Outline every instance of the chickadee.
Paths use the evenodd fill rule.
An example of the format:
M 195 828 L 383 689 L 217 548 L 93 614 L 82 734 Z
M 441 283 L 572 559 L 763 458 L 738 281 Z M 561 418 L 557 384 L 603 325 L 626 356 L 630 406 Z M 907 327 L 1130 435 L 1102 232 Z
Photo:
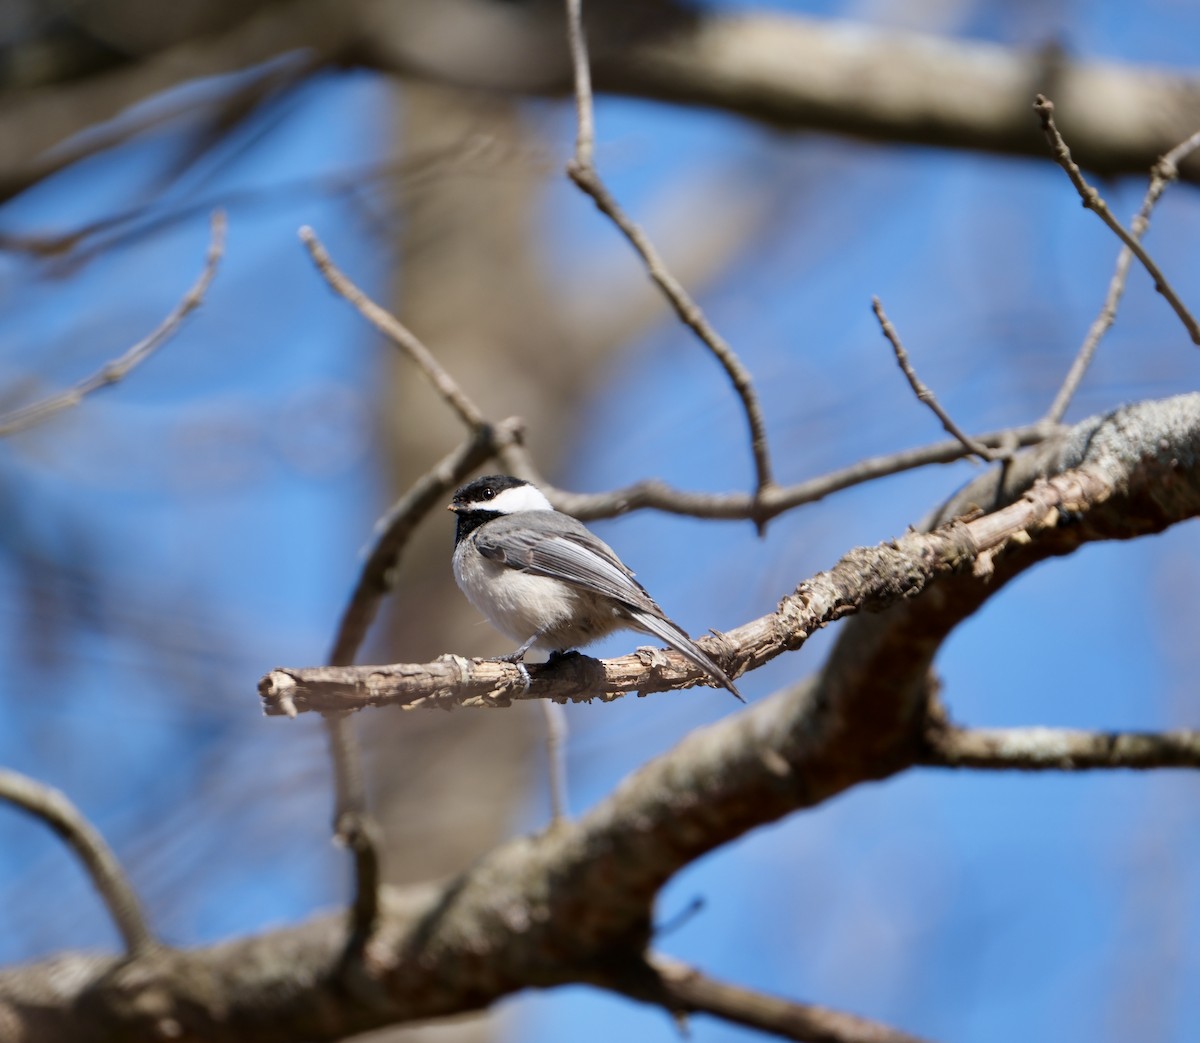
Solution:
M 463 593 L 497 630 L 521 644 L 505 661 L 520 662 L 530 649 L 552 654 L 585 645 L 624 627 L 660 638 L 744 702 L 732 680 L 678 625 L 669 620 L 614 552 L 575 518 L 557 511 L 536 487 L 515 477 L 490 474 L 459 488 L 448 508 L 458 516 L 452 570 Z

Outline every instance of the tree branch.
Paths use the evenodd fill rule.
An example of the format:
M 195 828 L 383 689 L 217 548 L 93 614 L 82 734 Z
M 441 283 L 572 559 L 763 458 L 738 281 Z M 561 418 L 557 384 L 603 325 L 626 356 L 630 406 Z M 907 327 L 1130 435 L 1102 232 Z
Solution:
M 1151 67 L 1078 60 L 1056 48 L 1023 49 L 838 20 L 824 20 L 774 12 L 707 11 L 691 27 L 645 41 L 592 64 L 597 90 L 719 109 L 787 130 L 815 130 L 872 141 L 901 142 L 1042 158 L 1045 150 L 1026 120 L 1028 98 L 1037 91 L 1053 92 L 1075 127 L 1072 146 L 1081 165 L 1103 176 L 1141 174 L 1161 155 L 1194 130 L 1200 95 L 1200 77 Z M 1194 183 L 1200 176 L 1200 164 L 1190 163 L 1182 176 Z
M 609 492 L 592 494 L 573 493 L 551 487 L 535 467 L 520 438 L 505 430 L 505 424 L 489 427 L 485 417 L 421 340 L 392 314 L 354 285 L 334 264 L 310 228 L 300 232 L 318 269 L 333 288 L 416 362 L 442 396 L 477 436 L 491 440 L 492 452 L 514 474 L 538 484 L 557 508 L 584 520 L 610 517 L 645 507 L 695 517 L 764 522 L 803 503 L 814 502 L 843 489 L 929 464 L 954 462 L 973 452 L 966 444 L 1005 450 L 1035 444 L 1057 429 L 1057 425 L 1044 422 L 1005 430 L 941 443 L 867 459 L 837 471 L 787 487 L 771 484 L 750 495 L 694 493 L 675 489 L 651 479 Z
M 922 1043 L 919 1038 L 875 1021 L 816 1005 L 794 1002 L 710 978 L 698 970 L 660 955 L 652 955 L 647 959 L 656 976 L 649 994 L 640 994 L 635 986 L 625 991 L 631 997 L 657 1003 L 671 1011 L 685 1014 L 702 1013 L 763 1032 L 778 1038 L 809 1043 Z
M 4 437 L 37 424 L 62 411 L 77 405 L 89 394 L 118 382 L 149 357 L 177 331 L 189 314 L 200 306 L 214 277 L 224 250 L 226 225 L 224 211 L 215 210 L 211 219 L 211 238 L 201 276 L 158 327 L 116 359 L 109 362 L 98 371 L 67 390 L 0 416 L 0 437 Z
M 419 339 L 390 313 L 372 300 L 337 268 L 312 229 L 306 226 L 300 229 L 299 234 L 318 270 L 333 290 L 354 306 L 362 316 L 413 360 L 435 389 L 472 432 L 486 426 L 487 421 L 482 412 Z
M 1129 232 L 1116 218 L 1098 192 L 1085 180 L 1079 167 L 1072 159 L 1071 153 L 1055 123 L 1053 102 L 1039 93 L 1033 106 L 1039 116 L 1045 136 L 1051 147 L 1053 156 L 1071 180 L 1087 209 L 1092 210 L 1117 236 L 1125 246 L 1139 261 L 1154 281 L 1155 289 L 1164 297 L 1180 319 L 1194 344 L 1200 345 L 1200 326 L 1183 303 L 1137 237 Z
M 948 521 L 932 532 L 912 532 L 882 546 L 852 550 L 833 569 L 801 584 L 774 612 L 702 643 L 736 676 L 800 646 L 817 628 L 865 609 L 875 613 L 898 602 L 911 601 L 939 577 L 968 573 L 980 601 L 1001 584 L 980 587 L 1011 548 L 1036 544 L 1042 553 L 1066 553 L 1088 540 L 1143 535 L 1200 512 L 1200 482 L 1191 468 L 1200 447 L 1200 395 L 1138 405 L 1081 423 L 1010 470 L 1009 482 L 1028 481 L 1014 501 L 973 519 Z M 532 682 L 528 687 L 515 665 L 445 656 L 433 663 L 343 668 L 279 669 L 263 678 L 258 687 L 269 715 L 297 710 L 341 711 L 391 703 L 404 706 L 507 705 L 512 699 L 551 698 L 584 701 L 636 690 L 647 694 L 704 683 L 707 676 L 676 653 L 649 650 L 603 662 L 579 656 L 527 669 Z M 1170 430 L 1169 452 L 1158 441 L 1144 442 L 1148 432 Z M 1046 468 L 1044 461 L 1057 458 L 1059 466 Z M 1000 479 L 986 478 L 980 489 Z
M 878 297 L 873 297 L 872 308 L 883 334 L 893 349 L 897 362 L 918 400 L 929 408 L 940 421 L 945 431 L 962 444 L 968 453 L 978 456 L 983 462 L 991 462 L 999 457 L 990 448 L 976 441 L 962 431 L 940 404 L 931 389 L 919 379 L 894 326 L 886 314 Z
M 1057 423 L 1061 421 L 1091 362 L 1098 344 L 1115 320 L 1117 309 L 1125 288 L 1133 255 L 1128 246 L 1122 246 L 1100 311 L 1091 325 L 1079 350 L 1054 400 L 1043 419 L 1048 422 Z M 1131 224 L 1131 235 L 1140 241 L 1148 229 L 1152 211 L 1168 185 L 1178 177 L 1178 164 L 1200 146 L 1200 130 L 1166 154 L 1153 166 L 1147 191 L 1140 207 Z
M 738 355 L 713 327 L 700 308 L 670 271 L 645 232 L 627 216 L 605 185 L 593 163 L 594 125 L 592 111 L 591 83 L 586 44 L 581 17 L 583 0 L 566 0 L 569 43 L 574 71 L 578 130 L 575 156 L 567 166 L 567 175 L 614 224 L 639 254 L 652 281 L 659 287 L 679 318 L 708 348 L 725 371 L 741 402 L 749 430 L 751 451 L 756 473 L 755 505 L 774 484 L 764 417 L 759 399 L 748 371 Z M 767 519 L 756 514 L 754 518 L 761 532 Z
M 591 66 L 598 91 L 714 108 L 790 130 L 815 130 L 865 139 L 1044 157 L 1044 148 L 1025 120 L 1030 94 L 1051 88 L 1075 127 L 1073 149 L 1082 165 L 1103 176 L 1138 174 L 1195 128 L 1200 77 L 1152 68 L 1074 59 L 1055 49 L 1025 50 L 845 21 L 815 19 L 763 11 L 730 12 L 701 8 L 629 38 L 601 40 Z M 178 83 L 245 70 L 284 54 L 305 53 L 313 69 L 354 64 L 490 90 L 524 91 L 557 97 L 570 88 L 570 68 L 557 49 L 540 44 L 554 34 L 537 25 L 534 39 L 513 38 L 527 60 L 485 66 L 421 48 L 405 11 L 393 6 L 383 18 L 374 7 L 333 0 L 295 0 L 248 8 L 249 16 L 220 33 L 190 37 L 185 43 L 149 54 L 130 52 L 123 63 L 100 75 L 83 76 L 67 65 L 61 79 L 0 95 L 0 199 L 10 197 L 59 167 L 56 155 L 91 154 L 94 134 L 77 140 L 74 154 L 67 139 Z M 1181 172 L 1186 181 L 1198 180 L 1200 166 L 1193 162 Z M 128 133 L 118 127 L 103 143 L 122 140 Z M 436 5 L 408 17 L 427 18 Z
M 1150 732 L 1099 732 L 1039 727 L 985 729 L 963 728 L 937 723 L 927 733 L 928 747 L 917 763 L 937 767 L 1035 771 L 1055 770 L 1068 771 L 1123 768 L 1143 770 L 1165 768 L 1200 768 L 1200 731 Z
M 584 520 L 610 518 L 638 510 L 651 509 L 682 516 L 728 520 L 743 520 L 758 517 L 772 518 L 803 504 L 815 502 L 840 491 L 881 478 L 925 466 L 956 462 L 971 454 L 957 439 L 865 459 L 833 472 L 792 485 L 771 487 L 760 499 L 741 493 L 701 493 L 676 489 L 659 480 L 644 480 L 604 493 L 578 493 L 555 488 L 534 473 L 524 475 L 537 483 L 557 508 Z M 989 449 L 1037 445 L 1057 430 L 1057 425 L 1038 423 L 969 437 Z
M 40 819 L 60 836 L 76 853 L 113 919 L 129 955 L 134 956 L 154 949 L 155 941 L 146 922 L 136 895 L 115 856 L 99 833 L 61 792 L 13 771 L 0 769 L 0 799 L 12 804 Z

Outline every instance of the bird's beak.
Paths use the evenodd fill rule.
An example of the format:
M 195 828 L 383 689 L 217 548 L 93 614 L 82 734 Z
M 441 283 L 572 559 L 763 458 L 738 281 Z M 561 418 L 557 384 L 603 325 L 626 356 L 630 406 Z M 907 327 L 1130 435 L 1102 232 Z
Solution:
M 452 512 L 456 512 L 456 505 L 452 502 L 447 505 L 447 510 Z

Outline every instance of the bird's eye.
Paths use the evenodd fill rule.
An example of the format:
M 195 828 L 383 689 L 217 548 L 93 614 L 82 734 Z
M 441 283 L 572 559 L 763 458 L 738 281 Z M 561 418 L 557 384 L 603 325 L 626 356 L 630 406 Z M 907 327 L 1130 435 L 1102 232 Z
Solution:
M 494 498 L 496 494 L 494 489 L 490 487 L 485 487 L 481 493 L 481 498 L 485 500 L 489 500 Z

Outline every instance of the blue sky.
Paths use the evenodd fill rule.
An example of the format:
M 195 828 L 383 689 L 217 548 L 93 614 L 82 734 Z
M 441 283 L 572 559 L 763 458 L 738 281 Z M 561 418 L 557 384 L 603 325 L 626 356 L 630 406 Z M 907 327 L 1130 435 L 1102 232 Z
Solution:
M 75 265 L 0 254 L 0 384 L 6 401 L 74 381 L 152 329 L 198 273 L 208 235 L 203 204 L 231 200 L 227 258 L 203 308 L 164 350 L 116 388 L 3 446 L 0 480 L 8 505 L 0 567 L 0 641 L 6 654 L 0 762 L 63 788 L 113 841 L 169 940 L 195 944 L 297 919 L 340 898 L 345 866 L 328 843 L 323 744 L 314 723 L 261 719 L 253 685 L 267 666 L 320 660 L 374 520 L 385 503 L 372 418 L 380 344 L 318 281 L 295 236 L 310 223 L 357 280 L 382 292 L 389 260 L 358 204 L 319 187 L 322 174 L 364 168 L 381 157 L 374 123 L 389 100 L 371 75 L 324 75 L 288 97 L 171 189 L 154 210 L 189 215 L 113 241 Z M 855 1011 L 943 1040 L 1187 1040 L 1200 1017 L 1199 779 L 1185 774 L 1030 776 L 919 772 L 856 791 L 748 837 L 687 870 L 661 896 L 664 921 L 701 895 L 705 909 L 661 942 L 663 949 L 735 981 Z M 713 207 L 750 207 L 762 230 L 701 301 L 760 382 L 781 481 L 801 480 L 866 456 L 941 438 L 937 422 L 909 394 L 869 311 L 880 295 L 922 375 L 961 424 L 975 431 L 1030 420 L 1044 410 L 1102 298 L 1118 247 L 1051 164 L 777 134 L 717 115 L 603 97 L 597 101 L 598 161 L 622 201 L 663 242 L 686 242 L 678 228 L 714 221 Z M 953 635 L 938 662 L 950 711 L 963 723 L 1123 728 L 1196 727 L 1193 603 L 1200 553 L 1194 524 L 1146 541 L 1097 547 L 1032 570 Z M 850 491 L 779 520 L 760 541 L 748 527 L 641 514 L 597 526 L 667 609 L 692 631 L 727 627 L 771 609 L 781 594 L 855 545 L 893 537 L 978 471 L 965 461 Z M 665 313 L 597 388 L 559 482 L 599 490 L 651 473 L 692 489 L 746 488 L 751 473 L 738 406 L 715 364 Z M 0 808 L 0 961 L 116 941 L 79 870 L 40 826 Z M 1193 61 L 1200 13 L 1187 5 L 1102 2 L 1016 12 L 1006 5 L 968 5 L 956 31 L 1032 47 L 1054 33 L 1072 54 L 1173 65 Z M 572 800 L 580 810 L 600 799 L 629 771 L 697 725 L 734 711 L 726 693 L 570 708 Z M 1195 388 L 1200 357 L 1142 273 L 1134 272 L 1125 305 L 1069 417 Z M 168 132 L 81 163 L 0 208 L 0 231 L 58 232 L 133 206 L 169 165 L 177 140 Z M 516 1039 L 676 1040 L 666 1016 L 583 988 L 518 998 L 503 1007 Z M 627 248 L 568 184 L 549 176 L 543 207 L 543 263 L 567 292 L 598 258 L 622 258 Z M 1191 247 L 1200 232 L 1200 196 L 1176 186 L 1161 205 L 1149 244 L 1186 301 L 1200 302 L 1200 278 Z M 741 684 L 752 700 L 815 669 L 832 635 L 824 634 Z M 537 102 L 527 118 L 565 158 L 573 129 L 567 107 Z M 1136 208 L 1142 183 L 1102 185 L 1118 214 Z M 760 1037 L 696 1018 L 698 1043 Z M 888 5 L 825 5 L 824 13 L 889 17 Z M 526 826 L 545 822 L 545 795 L 531 792 Z M 267 765 L 271 799 L 253 799 Z M 223 808 L 223 818 L 196 814 L 199 801 Z

